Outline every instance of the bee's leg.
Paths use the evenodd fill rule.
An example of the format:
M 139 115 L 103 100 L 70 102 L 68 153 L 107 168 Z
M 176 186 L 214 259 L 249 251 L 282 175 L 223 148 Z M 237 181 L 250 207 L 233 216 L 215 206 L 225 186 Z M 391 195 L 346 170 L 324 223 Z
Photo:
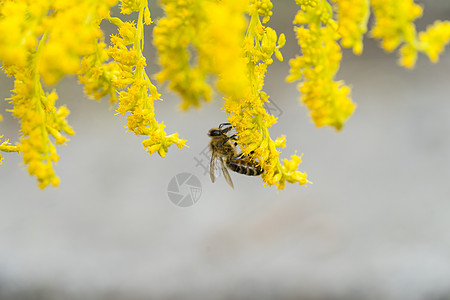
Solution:
M 220 129 L 222 134 L 226 134 L 233 128 L 231 127 L 231 126 L 224 129 Z
M 230 160 L 234 160 L 241 159 L 245 157 L 244 153 L 241 153 L 231 158 Z
M 226 133 L 232 129 L 233 128 L 230 123 L 221 123 L 219 126 L 219 131 L 220 129 L 222 133 Z M 222 128 L 226 126 L 229 126 L 225 128 Z
M 227 137 L 220 145 L 222 146 L 223 145 L 231 139 L 231 140 L 235 141 L 237 140 L 237 136 L 235 133 L 234 135 Z M 234 145 L 237 146 L 237 144 L 238 143 L 234 142 Z
M 222 123 L 219 125 L 219 129 L 220 129 L 224 126 L 231 126 L 231 124 L 227 122 L 228 123 Z
M 238 138 L 237 134 L 233 134 L 235 135 L 230 136 L 227 140 L 229 139 L 235 141 L 233 142 L 236 147 L 238 145 L 236 141 L 238 140 Z
M 230 159 L 233 159 L 231 160 L 240 159 L 246 157 L 248 157 L 243 153 L 242 152 L 240 153 L 234 157 Z M 249 154 L 252 155 L 250 154 L 254 154 L 254 151 L 251 151 Z

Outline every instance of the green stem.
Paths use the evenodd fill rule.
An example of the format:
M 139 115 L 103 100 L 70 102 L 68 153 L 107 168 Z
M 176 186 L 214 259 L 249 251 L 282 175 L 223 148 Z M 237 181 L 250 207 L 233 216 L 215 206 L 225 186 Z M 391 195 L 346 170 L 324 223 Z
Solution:
M 47 40 L 48 36 L 48 31 L 45 31 L 40 40 L 36 51 L 34 54 L 34 62 L 31 67 L 32 80 L 33 84 L 33 90 L 31 100 L 35 102 L 35 108 L 37 112 L 38 112 L 42 119 L 40 126 L 44 143 L 43 144 L 43 152 L 45 156 L 46 163 L 51 163 L 49 154 L 47 155 L 48 150 L 48 146 L 51 142 L 49 138 L 46 126 L 47 122 L 46 109 L 46 103 L 42 100 L 45 98 L 40 79 L 39 69 L 40 61 L 40 56 L 42 52 L 42 49 Z

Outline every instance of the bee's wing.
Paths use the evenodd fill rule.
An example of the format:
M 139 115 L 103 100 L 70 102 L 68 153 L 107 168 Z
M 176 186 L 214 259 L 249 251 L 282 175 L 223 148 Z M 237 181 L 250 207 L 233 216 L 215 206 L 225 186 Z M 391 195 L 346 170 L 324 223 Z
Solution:
M 234 188 L 234 186 L 230 175 L 228 171 L 222 158 L 223 157 L 220 157 L 221 165 L 222 172 L 228 184 L 233 188 Z
M 211 180 L 214 184 L 215 178 L 215 173 L 214 175 L 215 169 L 215 163 L 217 156 L 215 151 L 213 151 L 211 155 L 210 168 L 210 174 Z

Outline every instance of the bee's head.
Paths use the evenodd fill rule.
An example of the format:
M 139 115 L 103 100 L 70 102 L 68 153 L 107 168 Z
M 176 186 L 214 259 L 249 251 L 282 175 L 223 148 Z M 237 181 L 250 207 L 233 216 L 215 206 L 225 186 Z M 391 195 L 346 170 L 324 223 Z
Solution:
M 217 128 L 213 128 L 209 130 L 208 135 L 210 137 L 215 137 L 219 136 L 223 134 L 222 132 L 223 131 Z

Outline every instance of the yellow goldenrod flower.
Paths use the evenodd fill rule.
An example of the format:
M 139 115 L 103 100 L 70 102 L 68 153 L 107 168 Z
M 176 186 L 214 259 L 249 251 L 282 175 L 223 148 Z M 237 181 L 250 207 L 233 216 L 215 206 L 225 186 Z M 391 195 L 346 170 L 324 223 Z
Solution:
M 399 52 L 400 56 L 399 60 L 399 64 L 407 68 L 414 68 L 417 58 L 417 53 L 421 52 L 427 55 L 432 62 L 436 62 L 445 45 L 449 43 L 450 39 L 450 21 L 437 21 L 432 25 L 428 27 L 426 31 L 417 33 L 414 22 L 418 18 L 422 16 L 422 7 L 414 3 L 414 0 L 372 0 L 371 5 L 373 9 L 375 18 L 375 25 L 372 31 L 373 37 L 381 40 L 381 45 L 385 50 L 390 52 L 401 46 Z
M 349 98 L 350 88 L 339 81 L 335 83 L 334 78 L 339 68 L 339 64 L 342 56 L 340 47 L 337 42 L 340 36 L 337 30 L 338 26 L 332 18 L 332 12 L 331 7 L 328 2 L 324 0 L 316 1 L 297 1 L 301 8 L 298 12 L 293 23 L 301 26 L 295 28 L 297 37 L 302 52 L 302 56 L 298 56 L 290 61 L 291 70 L 290 74 L 287 78 L 288 81 L 303 80 L 297 85 L 302 95 L 301 100 L 307 107 L 310 110 L 312 119 L 318 127 L 326 125 L 332 126 L 339 130 L 352 113 L 355 107 Z
M 139 11 L 144 8 L 147 7 L 147 1 L 145 0 L 122 0 L 120 4 L 121 8 L 121 13 L 124 14 L 130 14 L 133 12 Z
M 363 47 L 362 39 L 367 30 L 367 23 L 369 15 L 369 0 L 333 0 L 337 5 L 338 32 L 341 38 L 341 43 L 343 47 L 349 48 L 353 48 L 353 53 L 358 55 L 362 53 Z
M 406 67 L 413 67 L 415 63 L 417 55 L 418 43 L 414 21 L 422 15 L 422 9 L 419 5 L 415 4 L 413 0 L 371 0 L 370 4 L 373 10 L 375 23 L 371 32 L 373 37 L 381 40 L 381 45 L 386 51 L 390 52 L 394 51 L 397 47 L 403 43 L 407 46 L 402 50 L 401 54 L 403 57 L 400 61 L 401 64 Z
M 97 44 L 97 51 L 93 54 L 84 56 L 81 61 L 81 66 L 79 74 L 79 81 L 83 84 L 85 93 L 90 97 L 99 100 L 108 95 L 110 103 L 114 103 L 117 101 L 116 88 L 113 82 L 115 78 L 119 77 L 120 70 L 117 64 L 112 62 L 106 63 L 109 58 L 105 43 L 102 41 Z
M 4 65 L 12 65 L 25 66 L 27 62 L 28 52 L 34 50 L 37 44 L 36 40 L 39 35 L 42 34 L 42 26 L 37 24 L 42 22 L 43 15 L 37 9 L 31 10 L 28 1 L 2 1 L 0 15 L 0 59 Z M 37 3 L 33 5 L 40 5 Z
M 108 16 L 108 12 L 110 8 L 117 1 L 94 0 L 96 1 L 81 0 L 76 2 L 66 1 L 57 1 L 47 9 L 56 9 L 57 13 L 48 15 L 43 23 L 44 30 L 48 32 L 48 39 L 42 50 L 42 62 L 39 70 L 44 82 L 51 85 L 56 83 L 63 76 L 67 74 L 77 74 L 81 72 L 80 61 L 82 57 L 96 53 L 98 41 L 103 38 L 103 33 L 99 26 L 101 20 Z
M 63 132 L 69 135 L 75 134 L 73 130 L 67 123 L 66 118 L 69 112 L 64 106 L 56 109 L 54 104 L 57 99 L 56 92 L 45 93 L 42 89 L 37 69 L 37 65 L 40 58 L 40 49 L 43 43 L 40 43 L 37 51 L 32 58 L 36 63 L 31 65 L 27 68 L 12 66 L 7 67 L 9 72 L 13 74 L 15 78 L 15 84 L 11 101 L 14 106 L 11 113 L 20 120 L 22 135 L 18 149 L 20 149 L 24 162 L 28 167 L 29 173 L 37 177 L 40 188 L 44 188 L 49 184 L 56 186 L 60 182 L 55 174 L 52 166 L 59 158 L 56 152 L 56 148 L 50 139 L 50 135 L 54 138 L 57 144 L 63 144 L 68 140 L 60 133 Z
M 203 8 L 204 1 L 200 0 L 178 1 L 171 1 L 167 0 L 162 2 L 166 16 L 160 19 L 153 31 L 153 41 L 158 51 L 159 57 L 159 62 L 162 67 L 156 78 L 161 83 L 169 81 L 169 88 L 179 93 L 183 100 L 181 108 L 186 109 L 192 105 L 198 107 L 202 98 L 207 101 L 211 100 L 211 89 L 206 81 L 207 71 L 200 58 L 192 57 L 197 46 L 201 42 L 193 39 L 199 36 L 198 30 L 205 28 L 201 23 L 206 17 Z M 200 56 L 200 52 L 196 55 Z
M 223 1 L 209 1 L 205 2 L 204 12 L 206 12 L 207 22 L 204 29 L 199 32 L 200 43 L 198 45 L 199 59 L 205 67 L 208 73 L 215 76 L 217 79 L 216 83 L 217 89 L 227 96 L 239 98 L 243 98 L 248 93 L 249 87 L 249 81 L 246 75 L 247 69 L 247 64 L 243 56 L 242 40 L 247 24 L 244 14 L 248 6 L 248 2 L 244 0 L 225 0 Z
M 381 40 L 383 48 L 387 51 L 392 51 L 402 42 L 406 42 L 410 44 L 416 43 L 415 36 L 416 36 L 415 29 L 414 20 L 422 15 L 422 9 L 419 5 L 415 4 L 413 0 L 372 0 L 370 3 L 374 13 L 375 19 L 375 23 L 372 32 L 373 37 Z
M 421 46 L 421 50 L 428 55 L 429 59 L 433 62 L 437 62 L 439 55 L 443 50 L 444 47 L 449 43 L 450 39 L 450 21 L 436 21 L 434 24 L 429 26 L 426 31 L 419 33 L 419 41 Z
M 244 15 L 248 2 L 240 0 L 226 0 L 220 1 L 206 0 L 166 1 L 162 1 L 166 16 L 159 20 L 154 30 L 154 43 L 158 51 L 160 64 L 162 68 L 156 77 L 159 82 L 169 82 L 168 87 L 180 94 L 183 100 L 181 108 L 186 109 L 192 106 L 199 107 L 201 100 L 210 101 L 212 89 L 208 82 L 209 76 L 212 75 L 217 78 L 217 86 L 220 91 L 227 95 L 242 97 L 247 93 L 248 79 L 245 75 L 246 64 L 242 57 L 242 38 L 246 24 Z
M 20 145 L 12 146 L 10 142 L 9 144 L 9 139 L 5 139 L 2 143 L 1 141 L 3 137 L 3 135 L 0 135 L 0 151 L 7 152 L 19 152 L 20 150 Z M 0 165 L 1 165 L 4 158 L 1 157 L 1 153 L 0 155 Z
M 259 16 L 263 17 L 262 21 L 263 23 L 267 23 L 270 19 L 273 13 L 272 11 L 273 5 L 271 1 L 269 0 L 252 0 L 249 2 L 253 5 L 252 9 L 256 10 Z
M 178 133 L 167 135 L 164 130 L 165 124 L 156 122 L 154 103 L 155 100 L 161 100 L 160 95 L 155 87 L 151 82 L 145 71 L 146 61 L 142 53 L 144 33 L 143 35 L 144 22 L 150 22 L 149 16 L 144 18 L 144 11 L 148 11 L 148 9 L 146 1 L 127 1 L 125 10 L 128 14 L 132 10 L 139 9 L 138 23 L 130 22 L 123 22 L 119 19 L 115 18 L 110 18 L 111 22 L 119 27 L 119 36 L 112 36 L 111 41 L 113 45 L 109 48 L 108 52 L 109 56 L 113 58 L 117 68 L 116 76 L 111 80 L 117 89 L 123 89 L 119 94 L 119 106 L 117 110 L 117 114 L 127 115 L 128 124 L 124 127 L 138 135 L 148 136 L 148 139 L 141 143 L 150 154 L 157 152 L 163 158 L 170 145 L 175 144 L 181 149 L 186 141 L 178 138 Z
M 276 185 L 280 189 L 284 189 L 286 180 L 292 183 L 296 182 L 302 185 L 309 182 L 306 178 L 306 174 L 296 170 L 301 160 L 299 156 L 293 155 L 291 161 L 285 159 L 283 166 L 280 162 L 279 157 L 280 152 L 275 148 L 285 146 L 285 136 L 281 137 L 273 141 L 270 136 L 268 128 L 276 123 L 276 118 L 265 111 L 263 104 L 268 101 L 268 96 L 262 90 L 264 83 L 264 77 L 268 66 L 273 62 L 272 57 L 273 53 L 282 61 L 282 56 L 279 50 L 285 43 L 285 38 L 282 33 L 278 38 L 274 30 L 261 24 L 260 17 L 267 18 L 271 15 L 267 9 L 262 9 L 261 1 L 253 1 L 250 10 L 251 18 L 244 41 L 245 56 L 247 60 L 248 74 L 251 88 L 245 98 L 226 97 L 225 112 L 229 115 L 228 120 L 236 129 L 239 137 L 237 141 L 240 145 L 243 154 L 249 157 L 259 164 L 264 171 L 261 176 L 267 185 Z M 271 3 L 266 0 L 266 8 L 271 7 Z

